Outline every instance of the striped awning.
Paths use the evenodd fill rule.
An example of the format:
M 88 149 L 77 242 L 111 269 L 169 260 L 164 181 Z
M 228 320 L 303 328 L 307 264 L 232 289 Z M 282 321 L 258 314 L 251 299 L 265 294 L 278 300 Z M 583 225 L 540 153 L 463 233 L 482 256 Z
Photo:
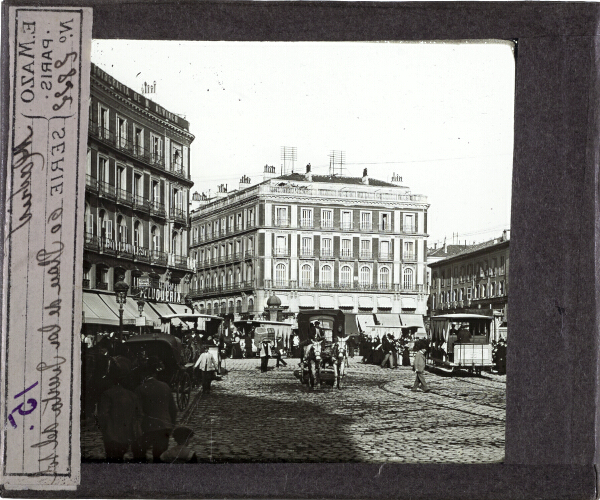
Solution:
M 313 296 L 299 296 L 299 307 L 308 308 L 314 308 L 315 306 L 314 300 Z
M 392 301 L 390 297 L 378 297 L 377 300 L 377 305 L 378 309 L 392 309 Z
M 358 298 L 359 303 L 358 301 L 359 308 L 364 309 L 372 309 L 373 307 L 373 301 L 372 297 L 367 296 L 363 296 Z
M 403 297 L 402 300 L 402 309 L 416 309 L 417 306 L 416 299 L 411 297 Z
M 323 309 L 335 309 L 335 304 L 334 297 L 332 296 L 320 296 L 319 299 L 319 307 Z
M 339 303 L 339 307 L 345 309 L 353 309 L 354 307 L 354 302 L 352 297 L 348 296 L 340 296 L 338 299 Z

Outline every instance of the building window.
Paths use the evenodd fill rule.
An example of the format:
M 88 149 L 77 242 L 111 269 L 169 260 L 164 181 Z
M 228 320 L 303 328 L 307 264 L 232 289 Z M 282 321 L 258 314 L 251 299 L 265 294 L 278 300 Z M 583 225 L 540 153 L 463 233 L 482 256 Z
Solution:
M 496 285 L 493 281 L 490 285 L 490 297 L 494 297 L 496 293 Z
M 288 240 L 287 236 L 276 236 L 276 242 L 275 255 L 278 256 L 287 256 L 287 240 Z
M 287 270 L 286 265 L 282 263 L 278 263 L 276 266 L 275 271 L 275 286 L 286 286 L 287 284 Z
M 351 258 L 352 256 L 352 240 L 350 239 L 342 239 L 341 242 L 341 256 L 347 258 Z
M 247 280 L 248 282 L 252 282 L 253 278 L 252 267 L 251 265 L 247 267 Z
M 248 211 L 248 225 L 249 227 L 253 227 L 255 223 L 255 212 L 253 208 L 249 208 Z
M 390 271 L 388 267 L 381 267 L 379 271 L 379 288 L 382 289 L 389 289 L 390 285 L 390 281 L 389 277 L 390 275 Z
M 141 247 L 142 245 L 143 238 L 142 229 L 142 225 L 139 221 L 135 221 L 134 226 L 134 239 L 133 243 L 135 247 Z
M 86 174 L 87 176 L 91 176 L 92 155 L 91 149 L 89 148 L 87 149 Z
M 151 135 L 150 139 L 151 141 L 151 160 L 152 162 L 161 164 L 163 162 L 162 153 L 162 137 L 152 134 Z
M 352 270 L 350 266 L 346 265 L 341 267 L 340 272 L 340 283 L 342 287 L 350 287 L 352 284 Z
M 380 244 L 380 258 L 384 260 L 391 260 L 390 243 L 389 241 L 380 241 L 379 246 Z
M 360 274 L 359 272 L 360 280 L 360 284 L 362 287 L 366 287 L 370 286 L 371 282 L 371 271 L 370 267 L 366 266 L 364 266 L 360 268 Z
M 105 211 L 101 210 L 98 217 L 98 227 L 101 228 L 101 238 L 106 241 L 107 240 L 112 240 L 112 223 L 113 221 L 108 218 Z
M 382 212 L 384 213 L 380 213 L 380 230 L 383 231 L 390 231 L 391 229 L 391 218 L 389 213 Z
M 323 209 L 321 212 L 321 227 L 324 228 L 333 228 L 333 210 L 327 209 Z
M 500 271 L 499 269 L 500 274 L 504 274 L 505 272 L 505 258 L 506 257 L 502 256 L 500 258 Z
M 118 147 L 122 148 L 126 148 L 127 144 L 127 122 L 124 118 L 117 116 L 116 119 L 116 128 L 117 134 L 116 143 Z
M 179 246 L 179 236 L 177 232 L 173 232 L 172 235 L 172 246 L 171 250 L 173 254 L 177 255 L 181 255 L 180 249 Z
M 98 181 L 108 184 L 110 179 L 109 172 L 109 162 L 105 157 L 99 156 L 98 159 Z
M 139 155 L 143 154 L 143 129 L 139 127 L 134 125 L 133 146 L 133 151 L 135 155 Z
M 372 258 L 371 249 L 371 240 L 361 240 L 360 243 L 360 258 L 363 259 L 370 259 Z
M 312 236 L 310 237 L 304 237 L 304 235 L 301 239 L 301 257 L 312 257 L 313 255 L 313 240 Z
M 171 142 L 172 156 L 172 170 L 176 172 L 183 172 L 183 159 L 182 146 L 174 142 Z
M 371 212 L 361 212 L 360 217 L 360 227 L 361 231 L 371 231 L 372 229 L 372 216 Z
M 414 214 L 405 214 L 404 216 L 404 220 L 403 231 L 405 232 L 412 233 L 416 232 L 415 227 L 415 221 Z
M 160 251 L 160 232 L 157 226 L 153 226 L 151 231 L 152 237 L 152 250 L 156 252 Z
M 286 227 L 289 225 L 288 214 L 288 207 L 276 207 L 276 214 L 275 225 L 281 227 Z
M 498 294 L 499 296 L 503 296 L 505 294 L 504 285 L 504 281 L 500 281 L 498 285 Z
M 312 228 L 313 226 L 313 209 L 311 208 L 301 208 L 301 227 L 308 228 Z
M 300 286 L 304 287 L 308 287 L 312 286 L 312 277 L 313 275 L 312 266 L 308 264 L 304 264 L 301 268 L 301 279 Z
M 325 265 L 321 267 L 321 278 L 320 276 L 321 285 L 325 287 L 329 287 L 333 286 L 333 278 L 332 267 L 329 265 Z
M 143 198 L 144 194 L 143 193 L 143 183 L 142 178 L 143 180 L 142 174 L 134 173 L 133 192 L 134 197 Z
M 322 238 L 321 241 L 321 257 L 329 258 L 333 257 L 333 242 L 332 238 Z
M 344 230 L 351 230 L 353 229 L 352 216 L 352 211 L 342 211 L 341 214 L 341 229 Z
M 413 260 L 417 257 L 415 257 L 414 248 L 414 242 L 404 242 L 404 254 L 403 256 L 405 260 Z
M 126 224 L 125 219 L 123 216 L 119 216 L 117 222 L 119 234 L 118 239 L 119 243 L 123 245 L 127 243 L 128 238 L 127 237 L 127 228 Z
M 404 270 L 403 275 L 403 287 L 405 290 L 409 290 L 413 289 L 413 270 L 409 268 L 408 268 Z

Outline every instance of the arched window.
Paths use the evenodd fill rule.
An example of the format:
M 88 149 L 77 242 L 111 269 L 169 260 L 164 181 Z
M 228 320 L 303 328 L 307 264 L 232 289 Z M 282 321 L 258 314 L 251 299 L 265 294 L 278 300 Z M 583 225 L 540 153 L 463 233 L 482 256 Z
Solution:
M 275 274 L 275 285 L 278 286 L 285 286 L 286 284 L 287 272 L 286 265 L 283 263 L 279 263 L 276 265 Z
M 179 236 L 177 232 L 173 232 L 172 235 L 172 241 L 171 252 L 176 255 L 180 255 L 179 240 Z
M 332 267 L 329 265 L 325 265 L 321 267 L 321 284 L 324 286 L 332 286 L 333 284 L 333 278 Z
M 413 270 L 409 268 L 405 268 L 403 274 L 403 288 L 409 290 L 413 288 Z
M 242 303 L 241 299 L 237 299 L 236 302 L 236 308 L 235 312 L 238 314 L 240 314 L 242 311 Z
M 228 313 L 233 313 L 234 311 L 234 301 L 231 299 L 228 304 Z
M 157 226 L 153 226 L 151 231 L 152 237 L 152 250 L 157 252 L 160 251 L 160 232 Z
M 229 269 L 228 276 L 228 284 L 231 288 L 233 285 L 233 272 L 230 270 Z
M 220 285 L 223 287 L 227 286 L 226 285 L 226 280 L 225 273 L 226 272 L 222 271 L 220 277 Z
M 240 284 L 241 282 L 241 271 L 239 267 L 237 268 L 236 269 L 235 278 L 235 282 L 236 284 Z
M 458 299 L 458 291 L 459 290 L 455 289 L 453 291 L 453 301 L 457 301 Z
M 140 221 L 135 221 L 134 226 L 134 238 L 133 245 L 137 247 L 142 247 L 143 237 L 142 225 Z
M 388 267 L 381 267 L 379 271 L 379 285 L 380 289 L 388 289 L 389 287 L 390 281 L 389 279 L 390 271 Z
M 254 302 L 253 298 L 249 298 L 248 301 L 248 311 L 251 312 L 254 310 Z
M 492 282 L 490 286 L 490 297 L 494 297 L 495 296 L 496 288 L 495 283 Z
M 204 277 L 202 274 L 199 279 L 199 289 L 202 290 L 204 289 Z
M 360 268 L 360 285 L 364 287 L 370 286 L 371 282 L 371 270 L 368 266 L 364 266 Z
M 118 239 L 119 243 L 126 244 L 127 242 L 127 228 L 125 218 L 121 215 L 119 215 L 117 219 L 118 233 Z
M 340 274 L 340 282 L 341 286 L 346 287 L 350 287 L 352 284 L 352 270 L 350 266 L 345 265 L 341 267 Z
M 247 276 L 247 282 L 251 282 L 253 278 L 252 270 L 252 266 L 250 264 L 247 268 L 246 274 Z
M 87 239 L 93 236 L 94 232 L 93 223 L 93 217 L 92 217 L 90 205 L 87 202 L 85 206 L 84 228 L 84 232 Z
M 434 294 L 432 294 L 432 309 L 436 309 L 436 295 Z
M 212 312 L 212 307 L 210 303 L 207 303 L 206 306 L 206 312 L 209 316 Z
M 308 264 L 303 264 L 301 268 L 301 278 L 300 285 L 304 287 L 310 287 L 312 283 L 312 274 L 313 276 L 312 266 Z

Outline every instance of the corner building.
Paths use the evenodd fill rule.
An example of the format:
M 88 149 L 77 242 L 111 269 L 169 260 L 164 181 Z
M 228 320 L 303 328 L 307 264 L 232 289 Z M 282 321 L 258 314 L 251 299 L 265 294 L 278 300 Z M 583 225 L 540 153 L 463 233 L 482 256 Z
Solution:
M 194 138 L 185 119 L 166 110 L 151 100 L 123 85 L 92 63 L 86 176 L 85 239 L 83 271 L 84 305 L 84 325 L 115 325 L 114 283 L 123 275 L 130 288 L 125 317 L 129 323 L 138 310 L 131 297 L 141 294 L 149 303 L 143 311 L 147 319 L 157 321 L 157 310 L 168 313 L 160 304 L 181 304 L 196 265 L 188 256 L 188 236 L 189 232 L 188 205 L 189 191 L 193 184 L 190 179 L 190 145 Z M 139 287 L 142 280 L 145 287 Z
M 190 294 L 200 311 L 215 314 L 251 315 L 263 311 L 269 296 L 275 293 L 287 312 L 296 313 L 302 309 L 321 308 L 337 308 L 356 313 L 394 312 L 424 315 L 427 309 L 426 263 L 427 211 L 429 206 L 425 196 L 413 194 L 399 182 L 387 182 L 368 178 L 366 169 L 362 178 L 294 173 L 273 178 L 251 187 L 240 186 L 240 190 L 230 193 L 220 193 L 221 197 L 207 202 L 191 214 L 191 255 L 198 260 L 198 270 Z M 273 172 L 273 167 L 265 167 L 266 175 Z

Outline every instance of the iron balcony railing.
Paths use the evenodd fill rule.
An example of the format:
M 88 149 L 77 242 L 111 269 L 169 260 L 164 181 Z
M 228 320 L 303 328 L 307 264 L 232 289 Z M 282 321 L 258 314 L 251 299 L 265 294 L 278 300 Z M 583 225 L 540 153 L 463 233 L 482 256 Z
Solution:
M 108 283 L 105 283 L 99 282 L 97 283 L 96 284 L 96 289 L 103 290 L 108 290 Z
M 311 219 L 301 219 L 300 223 L 300 227 L 303 228 L 308 228 L 312 229 L 314 227 L 313 220 Z
M 393 260 L 393 254 L 390 252 L 379 252 L 379 260 Z
M 343 259 L 353 259 L 353 251 L 351 250 L 342 249 L 340 253 L 340 257 Z
M 289 250 L 285 249 L 276 249 L 273 251 L 273 255 L 276 257 L 289 257 L 290 253 L 289 254 Z
M 365 259 L 369 260 L 372 259 L 372 252 L 370 251 L 366 251 L 362 250 L 364 251 L 360 251 L 360 259 Z
M 290 225 L 290 220 L 286 218 L 276 218 L 275 221 L 275 226 L 280 227 L 289 227 Z
M 300 252 L 300 257 L 303 258 L 312 258 L 314 257 L 314 253 L 313 249 L 301 249 Z
M 333 251 L 329 249 L 323 249 L 322 247 L 320 254 L 321 258 L 334 258 Z
M 183 221 L 185 222 L 186 218 L 186 216 L 184 210 L 179 208 L 173 207 L 170 208 L 170 216 L 176 220 Z

